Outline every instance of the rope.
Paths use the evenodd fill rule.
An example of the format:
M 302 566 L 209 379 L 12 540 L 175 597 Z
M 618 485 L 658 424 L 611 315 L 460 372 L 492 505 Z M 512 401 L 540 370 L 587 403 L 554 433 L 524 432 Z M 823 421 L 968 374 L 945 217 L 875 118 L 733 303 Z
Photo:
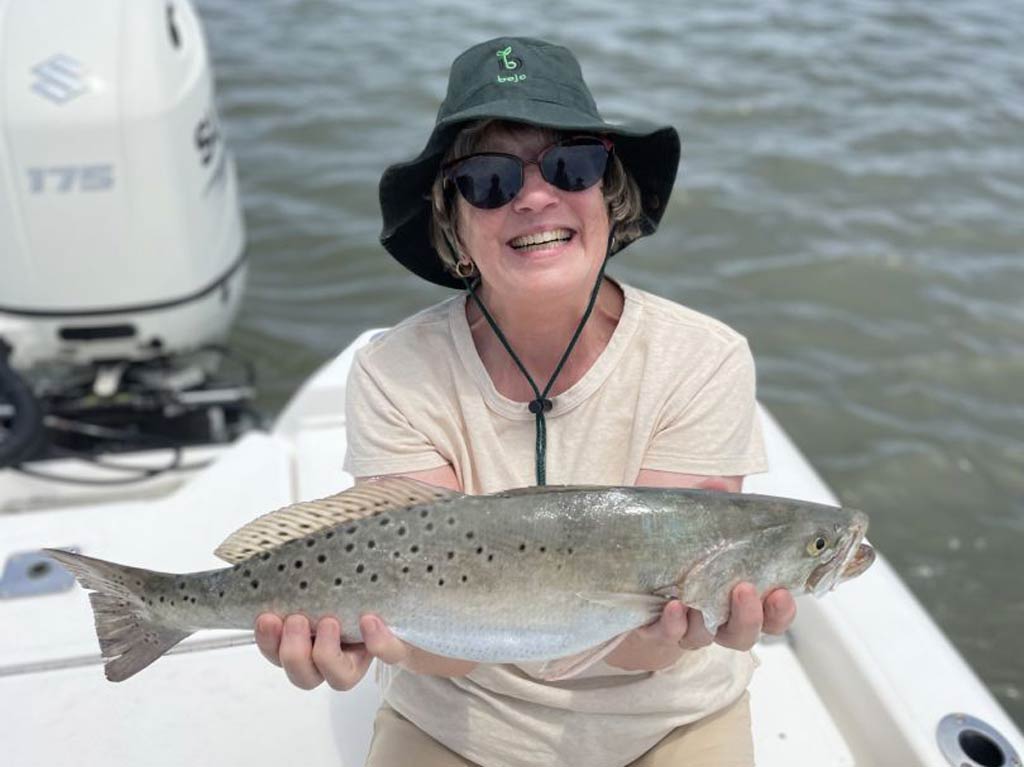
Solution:
M 535 469 L 537 486 L 546 485 L 546 428 L 545 413 L 553 409 L 553 402 L 547 396 L 564 366 L 580 336 L 585 325 L 591 314 L 596 302 L 606 266 L 610 257 L 614 234 L 614 226 L 611 226 L 605 256 L 590 295 L 587 307 L 567 347 L 545 387 L 542 392 L 519 358 L 475 291 L 475 287 L 479 284 L 479 278 L 472 283 L 464 277 L 462 278 L 468 293 L 476 303 L 498 339 L 526 379 L 534 393 L 535 399 L 529 402 L 528 407 L 535 417 Z

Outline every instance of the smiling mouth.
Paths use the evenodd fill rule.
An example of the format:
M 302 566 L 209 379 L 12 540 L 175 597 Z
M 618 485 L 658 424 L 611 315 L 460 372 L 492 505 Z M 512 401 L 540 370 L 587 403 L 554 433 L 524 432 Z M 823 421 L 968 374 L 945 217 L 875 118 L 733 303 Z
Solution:
M 559 228 L 535 233 L 514 238 L 507 243 L 518 252 L 528 252 L 547 248 L 567 242 L 573 238 L 574 234 L 572 230 Z

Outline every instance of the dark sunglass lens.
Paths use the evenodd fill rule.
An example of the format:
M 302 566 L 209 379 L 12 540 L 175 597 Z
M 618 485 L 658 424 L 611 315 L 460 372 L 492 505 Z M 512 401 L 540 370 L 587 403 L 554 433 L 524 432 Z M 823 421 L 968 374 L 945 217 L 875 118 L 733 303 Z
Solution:
M 490 209 L 500 207 L 512 200 L 522 187 L 522 178 L 520 165 L 513 159 L 508 157 L 482 155 L 470 157 L 458 164 L 453 175 L 456 186 L 466 201 L 477 208 Z
M 594 185 L 603 177 L 607 163 L 608 151 L 602 143 L 594 142 L 556 146 L 545 153 L 541 163 L 541 169 L 544 177 L 555 186 L 566 191 L 581 191 Z

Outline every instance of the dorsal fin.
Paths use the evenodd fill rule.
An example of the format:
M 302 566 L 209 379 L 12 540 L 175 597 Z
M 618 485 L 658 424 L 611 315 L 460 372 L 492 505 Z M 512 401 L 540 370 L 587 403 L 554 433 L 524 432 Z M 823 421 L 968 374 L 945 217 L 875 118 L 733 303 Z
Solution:
M 435 503 L 460 497 L 463 494 L 404 477 L 390 477 L 360 484 L 331 496 L 317 500 L 296 503 L 265 514 L 232 533 L 213 553 L 218 557 L 232 564 L 243 561 L 259 553 L 287 542 L 339 524 L 426 503 Z

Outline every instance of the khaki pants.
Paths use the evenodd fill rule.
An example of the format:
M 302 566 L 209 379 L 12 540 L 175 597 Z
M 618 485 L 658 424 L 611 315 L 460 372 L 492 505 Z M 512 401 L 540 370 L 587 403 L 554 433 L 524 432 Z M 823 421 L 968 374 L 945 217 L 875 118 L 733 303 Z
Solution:
M 752 767 L 754 763 L 748 693 L 744 694 L 738 701 L 725 709 L 696 722 L 675 729 L 628 767 Z M 365 767 L 405 767 L 410 764 L 419 767 L 479 767 L 474 763 L 461 757 L 434 740 L 384 703 L 378 712 L 374 725 L 374 736 Z

